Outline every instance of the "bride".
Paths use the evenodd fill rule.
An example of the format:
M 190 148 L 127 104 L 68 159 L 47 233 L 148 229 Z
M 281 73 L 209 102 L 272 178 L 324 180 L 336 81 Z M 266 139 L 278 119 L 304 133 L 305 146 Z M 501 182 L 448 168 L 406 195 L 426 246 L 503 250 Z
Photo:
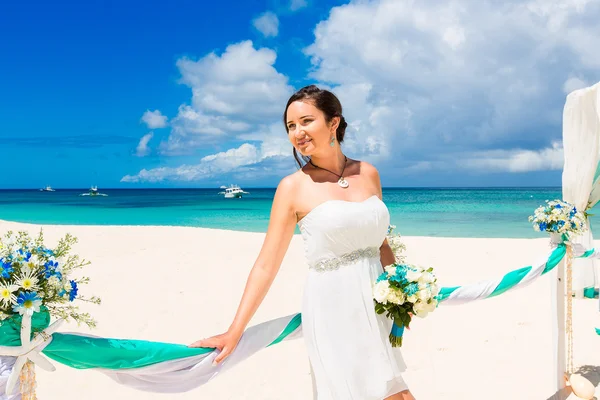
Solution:
M 282 179 L 277 188 L 272 207 L 269 226 L 261 251 L 251 271 L 236 316 L 226 333 L 198 341 L 189 346 L 217 348 L 220 352 L 214 363 L 221 363 L 234 351 L 247 325 L 264 298 L 276 275 L 298 224 L 304 240 L 309 271 L 303 295 L 302 314 L 302 330 L 312 371 L 315 399 L 323 400 L 414 400 L 401 374 L 406 368 L 398 348 L 391 348 L 388 337 L 392 321 L 375 313 L 372 295 L 372 284 L 382 271 L 382 265 L 393 264 L 394 256 L 385 238 L 389 224 L 389 212 L 381 199 L 382 193 L 378 171 L 368 163 L 347 158 L 341 148 L 347 124 L 342 115 L 342 107 L 335 94 L 312 85 L 301 89 L 288 100 L 284 114 L 284 122 L 295 158 L 302 169 Z

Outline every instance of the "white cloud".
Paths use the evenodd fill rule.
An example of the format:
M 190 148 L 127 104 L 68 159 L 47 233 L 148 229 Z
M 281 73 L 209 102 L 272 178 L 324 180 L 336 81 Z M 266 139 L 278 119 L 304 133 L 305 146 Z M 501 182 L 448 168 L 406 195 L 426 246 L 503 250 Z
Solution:
M 306 0 L 291 0 L 290 5 L 290 7 L 289 7 L 291 11 L 296 11 L 305 7 L 308 5 Z
M 141 119 L 147 125 L 149 129 L 156 129 L 163 128 L 167 126 L 167 117 L 165 116 L 158 110 L 153 111 L 147 110 L 143 115 Z
M 460 161 L 458 165 L 471 169 L 475 169 L 486 172 L 513 172 L 518 173 L 534 171 L 555 170 L 560 170 L 563 168 L 564 156 L 562 145 L 558 142 L 554 142 L 551 147 L 535 151 L 529 150 L 494 150 L 473 154 Z
M 171 121 L 172 129 L 169 136 L 159 147 L 162 155 L 176 155 L 190 153 L 199 148 L 205 148 L 250 132 L 261 131 L 261 127 L 279 119 L 286 101 L 293 89 L 288 83 L 288 78 L 274 68 L 277 53 L 267 48 L 255 49 L 251 41 L 245 41 L 228 46 L 222 54 L 210 53 L 196 61 L 185 57 L 178 60 L 177 65 L 181 73 L 181 82 L 191 88 L 192 94 L 191 105 L 184 104 L 179 107 L 178 114 Z
M 600 27 L 589 15 L 600 12 L 600 3 L 581 0 L 542 0 L 498 3 L 491 1 L 416 2 L 408 0 L 367 1 L 356 1 L 332 9 L 328 19 L 316 25 L 314 42 L 304 50 L 314 64 L 310 76 L 331 87 L 341 98 L 349 124 L 347 149 L 380 165 L 415 165 L 426 159 L 433 168 L 447 164 L 435 162 L 447 156 L 493 149 L 525 148 L 542 150 L 561 138 L 561 120 L 565 90 L 600 79 L 600 52 L 596 50 Z M 510 153 L 509 171 L 518 171 L 521 165 L 539 165 L 551 170 L 555 164 L 531 161 L 525 153 Z
M 203 157 L 197 165 L 184 165 L 177 167 L 161 167 L 148 170 L 143 168 L 137 175 L 125 175 L 120 182 L 134 183 L 141 182 L 149 182 L 153 183 L 167 181 L 192 182 L 201 182 L 237 172 L 241 173 L 245 180 L 257 180 L 270 175 L 283 173 L 287 169 L 289 173 L 292 169 L 291 145 L 284 146 L 282 141 L 271 141 L 265 140 L 260 146 L 245 143 L 236 148 Z M 259 164 L 267 162 L 276 162 L 277 168 L 265 168 Z
M 259 31 L 266 37 L 275 37 L 278 35 L 279 21 L 277 15 L 272 12 L 268 11 L 262 14 L 253 20 L 253 26 Z
M 149 141 L 153 138 L 153 132 L 150 132 L 142 137 L 140 140 L 136 149 L 136 155 L 139 157 L 143 157 L 148 155 L 151 153 L 151 149 L 148 146 Z
M 211 53 L 195 62 L 185 57 L 177 61 L 177 65 L 182 75 L 181 82 L 189 86 L 193 92 L 192 105 L 196 110 L 252 120 L 261 120 L 265 117 L 272 117 L 280 114 L 285 103 L 292 90 L 285 75 L 279 73 L 273 66 L 276 59 L 276 54 L 273 50 L 266 48 L 255 49 L 251 41 L 245 41 L 228 46 L 221 56 Z
M 589 0 L 537 0 L 504 2 L 459 0 L 448 2 L 417 2 L 410 0 L 356 0 L 332 9 L 327 19 L 316 25 L 314 42 L 304 50 L 313 63 L 308 78 L 319 81 L 321 87 L 330 87 L 342 100 L 348 125 L 344 148 L 348 155 L 376 163 L 380 167 L 397 175 L 476 168 L 480 170 L 516 172 L 560 169 L 563 165 L 560 146 L 562 110 L 566 92 L 600 79 L 600 52 L 596 50 L 600 27 L 591 16 L 600 12 L 600 3 Z M 249 40 L 228 46 L 223 53 L 210 53 L 197 60 L 183 58 L 177 61 L 182 83 L 191 88 L 192 100 L 180 106 L 177 116 L 171 120 L 171 135 L 159 147 L 162 154 L 175 155 L 238 140 L 234 148 L 205 158 L 195 165 L 145 170 L 122 179 L 144 181 L 155 179 L 200 180 L 226 173 L 251 179 L 274 173 L 267 168 L 288 167 L 292 151 L 279 121 L 286 100 L 293 91 L 286 76 L 275 69 L 276 54 L 272 49 L 255 47 Z M 290 9 L 306 2 L 291 1 Z

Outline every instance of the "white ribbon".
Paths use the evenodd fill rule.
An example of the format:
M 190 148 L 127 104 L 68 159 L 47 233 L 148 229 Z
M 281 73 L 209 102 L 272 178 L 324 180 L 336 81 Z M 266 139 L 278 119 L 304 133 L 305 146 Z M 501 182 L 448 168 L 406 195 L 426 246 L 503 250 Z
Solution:
M 4 393 L 9 399 L 12 393 L 14 396 L 14 390 L 18 382 L 21 371 L 27 361 L 31 361 L 41 368 L 48 371 L 52 372 L 56 370 L 55 366 L 39 353 L 52 341 L 52 335 L 60 326 L 65 321 L 61 318 L 39 333 L 31 341 L 31 315 L 24 314 L 22 318 L 21 329 L 21 346 L 0 346 L 0 356 L 17 357 L 5 382 L 5 373 L 0 378 L 0 390 L 5 384 L 5 389 Z M 0 368 L 6 369 L 4 366 Z

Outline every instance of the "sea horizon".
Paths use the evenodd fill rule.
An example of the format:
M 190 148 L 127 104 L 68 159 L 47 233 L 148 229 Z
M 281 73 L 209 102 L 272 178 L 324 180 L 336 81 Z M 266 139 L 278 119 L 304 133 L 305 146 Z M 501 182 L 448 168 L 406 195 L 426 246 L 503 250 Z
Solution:
M 267 230 L 275 188 L 242 187 L 250 193 L 239 199 L 224 199 L 218 187 L 203 188 L 98 188 L 108 196 L 81 196 L 90 188 L 55 188 L 56 192 L 43 192 L 38 189 L 0 189 L 0 220 L 40 224 L 65 225 L 98 225 L 187 226 L 263 233 Z M 544 186 L 506 187 L 383 187 L 383 200 L 389 210 L 391 224 L 396 226 L 396 233 L 407 236 L 490 238 L 535 238 L 544 236 L 533 229 L 527 218 L 546 200 L 561 198 L 561 188 Z
M 382 189 L 456 189 L 454 190 L 463 189 L 526 189 L 530 188 L 535 189 L 559 189 L 563 187 L 561 185 L 557 186 L 537 186 L 525 185 L 521 186 L 515 185 L 509 186 L 382 186 Z M 103 190 L 194 190 L 199 189 L 203 190 L 216 189 L 220 189 L 220 186 L 186 187 L 103 187 L 95 185 L 91 185 Z M 5 191 L 32 190 L 38 191 L 44 189 L 44 185 L 40 187 L 12 188 L 0 188 L 0 192 Z M 55 190 L 89 190 L 91 187 L 61 187 L 49 186 Z M 243 188 L 256 189 L 274 190 L 278 187 L 262 186 L 253 186 L 237 185 Z M 225 186 L 229 185 L 221 185 Z

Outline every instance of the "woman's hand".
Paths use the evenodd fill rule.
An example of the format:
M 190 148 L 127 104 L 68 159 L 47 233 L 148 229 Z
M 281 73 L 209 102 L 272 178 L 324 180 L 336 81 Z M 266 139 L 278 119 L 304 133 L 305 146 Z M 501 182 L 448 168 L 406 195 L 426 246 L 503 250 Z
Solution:
M 213 365 L 216 365 L 220 363 L 230 355 L 237 346 L 241 338 L 242 334 L 234 331 L 226 331 L 228 332 L 205 339 L 199 340 L 189 345 L 188 347 L 217 348 L 221 353 L 214 359 Z

